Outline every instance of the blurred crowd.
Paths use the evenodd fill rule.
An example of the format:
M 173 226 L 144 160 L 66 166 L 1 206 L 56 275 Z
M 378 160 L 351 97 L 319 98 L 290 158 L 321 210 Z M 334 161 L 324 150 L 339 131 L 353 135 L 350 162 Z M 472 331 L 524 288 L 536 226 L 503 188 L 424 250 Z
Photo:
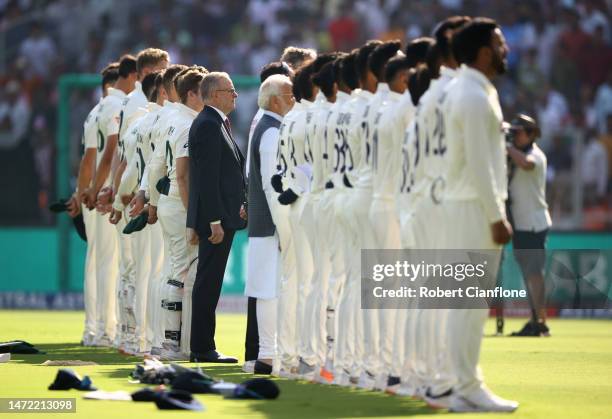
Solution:
M 13 177 L 1 176 L 0 187 L 15 191 L 16 203 L 3 205 L 2 224 L 44 224 L 53 222 L 43 209 L 54 196 L 54 160 L 59 76 L 66 73 L 95 73 L 125 52 L 133 52 L 149 45 L 168 50 L 173 62 L 203 65 L 212 70 L 222 70 L 234 75 L 257 75 L 264 64 L 277 59 L 285 46 L 292 45 L 315 48 L 320 51 L 349 50 L 372 38 L 406 40 L 429 35 L 435 22 L 454 14 L 490 16 L 499 22 L 511 50 L 508 58 L 510 73 L 497 84 L 506 116 L 522 111 L 535 116 L 542 129 L 541 146 L 548 155 L 549 172 L 548 187 L 549 202 L 556 228 L 612 229 L 612 53 L 610 16 L 612 0 L 410 0 L 129 0 L 84 1 L 80 0 L 0 0 L 0 167 L 8 173 L 18 173 L 19 183 Z M 70 114 L 73 173 L 77 169 L 82 121 L 100 93 L 85 90 L 72 93 Z M 246 148 L 246 130 L 256 107 L 256 91 L 238 87 L 241 94 L 236 120 L 242 147 Z

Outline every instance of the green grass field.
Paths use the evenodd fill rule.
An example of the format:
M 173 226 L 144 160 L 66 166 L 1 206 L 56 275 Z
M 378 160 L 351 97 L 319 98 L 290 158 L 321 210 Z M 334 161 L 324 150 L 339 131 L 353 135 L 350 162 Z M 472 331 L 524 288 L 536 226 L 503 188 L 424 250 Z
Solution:
M 206 412 L 158 411 L 154 404 L 83 400 L 77 391 L 48 391 L 47 387 L 52 381 L 58 368 L 39 365 L 46 360 L 74 359 L 97 362 L 96 366 L 73 367 L 80 375 L 89 375 L 98 389 L 134 391 L 142 386 L 127 383 L 127 376 L 139 359 L 120 355 L 109 349 L 79 347 L 83 312 L 0 311 L 0 341 L 23 339 L 46 351 L 46 355 L 14 355 L 9 364 L 0 364 L 0 397 L 77 397 L 77 417 L 90 418 L 147 418 L 202 414 L 213 418 L 253 417 L 285 418 L 388 417 L 447 415 L 430 409 L 421 401 L 372 392 L 283 380 L 276 380 L 282 390 L 279 399 L 271 401 L 227 400 L 215 395 L 198 395 L 198 399 L 206 406 Z M 550 320 L 553 337 L 537 339 L 485 337 L 481 363 L 488 385 L 501 396 L 520 401 L 521 405 L 512 418 L 612 418 L 612 322 L 600 320 Z M 219 315 L 217 330 L 217 346 L 225 353 L 242 357 L 243 341 L 246 321 L 243 315 Z M 250 377 L 240 371 L 240 366 L 203 366 L 208 373 L 224 381 L 240 382 Z M 522 320 L 509 320 L 505 330 L 515 330 L 522 324 Z M 460 418 L 485 418 L 504 415 L 460 415 Z M 491 322 L 485 330 L 489 333 L 495 329 Z M 21 413 L 20 418 L 29 416 Z

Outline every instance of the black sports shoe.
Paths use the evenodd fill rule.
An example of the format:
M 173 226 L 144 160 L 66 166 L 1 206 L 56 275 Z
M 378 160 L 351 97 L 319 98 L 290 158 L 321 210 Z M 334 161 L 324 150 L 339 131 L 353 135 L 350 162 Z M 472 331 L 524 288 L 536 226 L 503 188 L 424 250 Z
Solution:
M 530 319 L 523 327 L 520 331 L 511 333 L 510 337 L 511 336 L 535 337 L 536 337 L 540 336 L 540 332 L 538 326 L 537 328 L 537 324 L 534 328 L 534 324 Z
M 550 330 L 546 324 L 545 322 L 538 322 L 538 325 L 540 336 L 546 337 L 550 337 Z

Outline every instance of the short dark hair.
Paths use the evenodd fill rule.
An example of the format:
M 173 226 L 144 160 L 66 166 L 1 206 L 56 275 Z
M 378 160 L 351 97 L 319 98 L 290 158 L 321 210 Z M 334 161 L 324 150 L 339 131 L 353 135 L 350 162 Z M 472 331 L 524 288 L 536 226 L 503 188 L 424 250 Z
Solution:
M 193 65 L 191 66 L 186 66 L 185 68 L 175 75 L 172 82 L 176 90 L 178 91 L 178 86 L 179 78 L 183 76 L 185 74 L 190 71 L 198 71 L 202 73 L 204 75 L 208 74 L 209 72 L 205 67 L 197 65 Z
M 369 57 L 368 62 L 369 68 L 379 81 L 382 81 L 384 74 L 384 67 L 388 60 L 397 54 L 401 47 L 401 43 L 398 39 L 393 41 L 388 41 L 376 47 Z
M 285 75 L 289 77 L 291 76 L 293 72 L 289 66 L 286 62 L 276 61 L 278 62 L 273 62 L 269 63 L 262 67 L 260 74 L 260 82 L 263 83 L 268 77 L 272 75 L 277 74 Z
M 386 64 L 384 68 L 384 75 L 383 80 L 388 83 L 392 81 L 396 77 L 399 72 L 413 68 L 410 64 L 409 60 L 404 56 L 397 56 L 390 59 Z
M 360 81 L 364 80 L 368 70 L 369 70 L 368 63 L 369 56 L 373 52 L 375 48 L 382 44 L 382 42 L 378 40 L 371 40 L 359 48 L 356 59 L 356 72 L 358 77 Z
M 315 50 L 311 49 L 290 46 L 285 48 L 280 59 L 281 62 L 285 62 L 295 71 L 301 67 L 305 62 L 310 61 L 316 58 L 317 54 Z
M 131 74 L 137 72 L 137 64 L 136 59 L 133 55 L 126 54 L 121 57 L 119 63 L 118 71 L 119 77 L 123 78 L 127 78 Z
M 119 62 L 113 62 L 108 64 L 100 73 L 102 77 L 102 89 L 107 84 L 116 82 L 119 76 L 119 71 L 118 73 L 119 66 Z
M 187 68 L 189 68 L 185 65 L 179 64 L 175 64 L 170 66 L 165 70 L 162 81 L 165 90 L 169 93 L 173 85 L 173 80 L 176 75 Z
M 470 64 L 476 61 L 480 49 L 491 45 L 493 33 L 499 26 L 494 20 L 482 17 L 477 17 L 457 31 L 453 37 L 452 42 L 452 51 L 454 56 L 458 63 L 463 63 Z
M 440 75 L 440 68 L 442 61 L 454 58 L 451 46 L 453 31 L 461 27 L 472 19 L 466 16 L 452 16 L 440 22 L 434 30 L 433 35 L 435 39 L 435 43 L 429 49 L 427 54 L 426 63 L 429 69 L 432 78 L 438 78 Z
M 348 54 L 339 60 L 339 68 L 340 78 L 344 84 L 352 90 L 359 88 L 359 78 L 356 71 L 356 65 L 355 65 L 358 53 L 358 49 L 354 49 L 350 54 Z
M 460 28 L 472 19 L 468 16 L 452 16 L 442 21 L 434 28 L 433 35 L 435 42 L 436 50 L 440 58 L 445 59 L 451 57 L 452 53 L 451 44 L 452 33 L 449 37 L 448 32 L 456 30 Z
M 139 52 L 137 56 L 137 70 L 140 74 L 144 68 L 156 66 L 158 64 L 163 61 L 169 62 L 169 54 L 165 51 L 160 49 L 154 48 L 148 48 Z
M 163 76 L 166 70 L 165 69 L 158 72 L 157 73 L 155 80 L 155 85 L 156 97 L 155 101 L 157 101 L 157 97 L 159 94 L 159 90 L 160 88 L 163 84 Z
M 334 92 L 334 83 L 336 83 L 336 79 L 334 71 L 334 66 L 335 60 L 327 63 L 316 73 L 312 77 L 312 81 L 314 85 L 318 86 L 325 96 L 328 98 L 332 96 Z
M 181 76 L 177 76 L 176 90 L 181 102 L 186 103 L 189 91 L 199 91 L 201 83 L 203 80 L 206 74 L 198 70 L 194 69 L 190 69 L 185 72 L 181 72 Z
M 297 72 L 294 78 L 292 90 L 295 98 L 298 101 L 304 99 L 312 101 L 314 96 L 313 93 L 313 85 L 311 79 L 313 68 L 311 63 L 300 68 Z
M 160 71 L 156 71 L 150 73 L 144 77 L 141 83 L 143 92 L 149 101 L 152 102 L 156 101 L 157 92 L 155 84 L 158 74 L 159 76 Z
M 405 51 L 406 56 L 410 63 L 413 68 L 422 63 L 425 63 L 429 49 L 433 46 L 435 42 L 433 38 L 427 37 L 421 37 L 413 40 L 406 46 Z
M 428 67 L 424 64 L 420 64 L 412 73 L 409 77 L 408 82 L 408 87 L 411 97 L 413 103 L 416 107 L 421 97 L 428 89 L 430 84 L 431 78 Z

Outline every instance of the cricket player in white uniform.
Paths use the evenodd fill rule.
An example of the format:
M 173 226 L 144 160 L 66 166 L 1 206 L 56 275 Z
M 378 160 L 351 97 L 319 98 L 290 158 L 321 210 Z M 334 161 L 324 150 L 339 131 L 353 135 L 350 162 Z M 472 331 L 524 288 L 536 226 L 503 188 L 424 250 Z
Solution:
M 353 97 L 346 106 L 342 126 L 342 142 L 339 146 L 342 152 L 342 164 L 339 168 L 341 173 L 343 168 L 342 183 L 347 187 L 338 191 L 335 210 L 346 238 L 344 252 L 346 256 L 346 268 L 347 276 L 344 290 L 338 304 L 338 329 L 344 331 L 338 334 L 334 354 L 334 383 L 346 386 L 356 384 L 364 368 L 363 363 L 364 352 L 363 319 L 361 312 L 361 271 L 360 254 L 361 235 L 374 236 L 368 221 L 364 226 L 356 220 L 360 196 L 354 187 L 358 180 L 360 164 L 362 160 L 363 116 L 376 88 L 377 80 L 368 66 L 368 59 L 374 49 L 383 43 L 379 41 L 370 41 L 355 52 L 355 65 L 354 65 L 361 88 L 354 91 Z
M 290 206 L 289 221 L 296 259 L 297 276 L 295 284 L 290 281 L 281 282 L 279 313 L 284 313 L 279 324 L 279 332 L 288 338 L 280 340 L 280 366 L 279 377 L 297 377 L 301 344 L 306 337 L 304 332 L 308 314 L 306 297 L 309 293 L 314 269 L 314 262 L 305 227 L 302 223 L 302 217 L 310 184 L 311 171 L 306 160 L 306 137 L 307 115 L 313 103 L 315 89 L 310 79 L 314 64 L 310 63 L 297 72 L 293 82 L 293 91 L 296 102 L 292 110 L 285 116 L 280 134 L 279 144 L 287 143 L 288 153 L 286 174 L 282 180 L 283 191 L 278 199 L 281 204 Z M 294 318 L 291 313 L 293 306 L 298 308 Z
M 304 278 L 312 276 L 313 262 L 311 253 L 303 227 L 299 222 L 299 217 L 302 200 L 298 198 L 295 203 L 288 205 L 288 218 L 293 254 L 295 258 L 295 268 L 292 274 L 281 277 L 278 306 L 278 346 L 280 365 L 278 375 L 287 378 L 292 378 L 297 372 L 299 358 L 298 353 L 298 348 L 300 336 L 300 327 L 303 323 L 301 312 L 305 307 L 301 291 Z M 277 170 L 280 166 L 283 190 L 288 193 L 301 193 L 297 180 L 298 167 L 304 163 L 303 150 L 305 134 L 305 112 L 311 102 L 303 99 L 296 101 L 292 109 L 284 117 L 279 132 L 279 148 L 277 158 Z M 297 87 L 294 83 L 293 89 L 294 97 L 299 98 Z
M 131 233 L 133 248 L 135 276 L 128 279 L 135 279 L 134 283 L 124 284 L 125 288 L 119 291 L 120 313 L 124 313 L 128 323 L 123 326 L 129 330 L 125 335 L 122 351 L 132 354 L 139 354 L 145 352 L 145 338 L 144 333 L 146 326 L 146 291 L 149 277 L 157 274 L 161 265 L 160 261 L 151 259 L 151 236 L 152 228 L 145 229 Z M 148 74 L 142 81 L 142 88 L 149 101 L 144 109 L 139 109 L 138 113 L 143 115 L 133 121 L 123 139 L 126 166 L 116 191 L 111 218 L 111 223 L 117 223 L 124 215 L 127 219 L 126 205 L 132 198 L 138 189 L 145 163 L 144 155 L 147 151 L 144 146 L 145 138 L 149 137 L 152 126 L 156 120 L 160 106 L 154 102 L 157 98 L 157 79 L 161 78 L 161 71 Z
M 336 99 L 331 107 L 328 115 L 320 157 L 322 176 L 325 184 L 325 188 L 321 195 L 317 217 L 320 229 L 327 244 L 327 251 L 331 266 L 328 288 L 326 321 L 327 345 L 325 362 L 320 376 L 329 384 L 334 378 L 334 344 L 338 331 L 336 313 L 338 302 L 346 280 L 346 256 L 344 252 L 344 241 L 346 237 L 341 228 L 335 209 L 337 196 L 340 189 L 345 187 L 340 172 L 342 138 L 346 127 L 344 113 L 351 96 L 352 87 L 345 83 L 341 73 L 344 62 L 350 55 L 342 54 L 332 63 L 326 65 L 328 73 L 327 90 L 334 82 L 336 93 Z M 349 61 L 349 65 L 354 65 L 354 55 Z
M 453 37 L 453 49 L 456 58 L 463 63 L 456 77 L 456 82 L 442 99 L 444 130 L 440 143 L 447 147 L 449 165 L 446 180 L 444 207 L 447 217 L 462 220 L 462 223 L 448 223 L 446 247 L 454 249 L 500 250 L 502 245 L 510 241 L 511 227 L 506 219 L 505 202 L 507 195 L 507 182 L 505 144 L 502 128 L 503 117 L 497 92 L 490 80 L 505 72 L 508 49 L 502 33 L 495 21 L 484 18 L 476 18 L 459 30 Z M 478 365 L 483 329 L 488 313 L 487 309 L 462 309 L 452 309 L 448 322 L 448 349 L 457 379 L 449 404 L 451 411 L 514 411 L 518 406 L 517 402 L 505 400 L 492 393 L 484 384 Z M 496 269 L 492 268 L 490 275 L 496 275 Z
M 387 99 L 390 92 L 389 85 L 383 81 L 383 71 L 385 63 L 400 51 L 400 41 L 390 41 L 377 46 L 368 58 L 368 65 L 371 73 L 377 81 L 376 91 L 364 109 L 361 125 L 362 129 L 358 131 L 361 150 L 361 157 L 356 169 L 358 174 L 353 197 L 354 214 L 356 223 L 359 227 L 359 241 L 360 249 L 376 249 L 375 233 L 369 218 L 369 210 L 373 195 L 372 178 L 372 148 L 378 122 L 378 110 Z M 364 351 L 363 368 L 358 385 L 362 388 L 382 390 L 386 388 L 389 371 L 385 371 L 382 356 L 381 337 L 388 333 L 383 317 L 382 309 L 362 309 L 364 329 Z
M 130 215 L 137 215 L 144 207 L 145 197 L 149 196 L 149 223 L 157 225 L 163 238 L 158 242 L 158 246 L 163 246 L 163 265 L 158 276 L 150 278 L 148 286 L 147 305 L 147 344 L 151 349 L 151 355 L 161 356 L 162 344 L 165 338 L 163 310 L 161 304 L 161 293 L 171 275 L 170 270 L 169 244 L 163 234 L 161 225 L 157 223 L 158 217 L 158 203 L 160 195 L 157 188 L 160 181 L 164 180 L 168 184 L 169 180 L 166 168 L 166 145 L 168 138 L 168 132 L 177 115 L 179 98 L 176 89 L 175 81 L 179 74 L 188 71 L 188 66 L 176 64 L 166 68 L 162 77 L 162 84 L 167 96 L 167 99 L 159 112 L 159 118 L 152 128 L 150 141 L 155 145 L 149 161 L 146 164 L 139 192 L 132 202 Z
M 127 163 L 126 158 L 126 149 L 123 137 L 129 132 L 134 121 L 143 115 L 143 110 L 149 101 L 142 89 L 141 81 L 150 73 L 167 68 L 169 61 L 168 53 L 159 49 L 149 48 L 139 52 L 136 58 L 138 78 L 133 91 L 125 98 L 120 115 L 120 130 L 118 140 L 118 166 L 114 176 L 113 190 L 116 191 Z M 116 223 L 120 247 L 120 269 L 121 277 L 119 281 L 118 298 L 125 298 L 129 286 L 126 284 L 134 284 L 142 281 L 143 274 L 147 274 L 148 269 L 142 269 L 138 278 L 137 268 L 136 255 L 143 259 L 138 263 L 142 266 L 150 265 L 148 250 L 149 244 L 147 233 L 128 235 L 122 233 L 128 221 L 127 213 L 122 218 L 115 214 L 111 214 L 111 221 Z M 124 342 L 120 332 L 115 339 L 115 346 L 123 350 Z M 120 314 L 118 328 L 125 328 L 125 323 Z M 121 310 L 122 314 L 127 311 Z M 122 303 L 120 307 L 126 305 Z
M 192 122 L 204 106 L 200 92 L 200 85 L 206 74 L 197 69 L 181 73 L 175 85 L 181 102 L 176 105 L 176 111 L 166 133 L 165 154 L 165 167 L 159 167 L 152 161 L 149 173 L 150 180 L 167 173 L 170 181 L 167 195 L 160 195 L 156 189 L 151 189 L 151 202 L 158 202 L 157 214 L 164 234 L 164 240 L 167 244 L 170 272 L 161 291 L 162 321 L 164 328 L 164 338 L 162 342 L 161 359 L 178 360 L 187 358 L 186 348 L 182 341 L 181 315 L 184 306 L 190 312 L 191 295 L 184 295 L 183 288 L 190 262 L 197 256 L 197 247 L 189 244 L 186 239 L 186 211 L 188 195 L 188 135 Z
M 84 347 L 93 345 L 96 334 L 96 245 L 97 241 L 95 233 L 96 219 L 96 212 L 88 209 L 82 201 L 87 190 L 91 185 L 95 171 L 98 140 L 97 120 L 101 102 L 108 94 L 108 88 L 113 87 L 118 77 L 118 63 L 112 63 L 102 70 L 102 96 L 100 100 L 89 113 L 84 123 L 82 140 L 83 144 L 83 155 L 80 165 L 76 191 L 68 203 L 70 216 L 74 217 L 82 212 L 87 236 L 87 251 L 85 263 L 84 284 L 85 325 L 82 339 Z
M 452 34 L 470 19 L 466 17 L 456 16 L 447 19 L 440 23 L 433 32 L 437 43 L 431 53 L 436 55 L 435 59 L 429 61 L 428 71 L 437 79 L 432 80 L 428 89 L 419 100 L 418 115 L 415 128 L 419 130 L 419 161 L 415 173 L 415 195 L 419 195 L 414 201 L 413 225 L 414 245 L 416 249 L 438 249 L 444 243 L 440 240 L 444 237 L 446 217 L 442 207 L 448 154 L 443 141 L 444 130 L 440 98 L 450 89 L 449 84 L 455 78 L 457 65 L 450 48 Z M 446 330 L 448 309 L 417 309 L 413 310 L 416 320 L 414 335 L 419 338 L 413 347 L 412 360 L 420 368 L 413 368 L 413 380 L 427 386 L 423 396 L 430 406 L 441 408 L 448 407 L 454 379 L 446 346 Z
M 150 195 L 150 188 L 155 188 L 157 183 L 149 184 L 149 167 L 156 150 L 163 151 L 165 137 L 162 138 L 161 132 L 166 128 L 171 114 L 175 112 L 175 103 L 178 99 L 173 82 L 175 76 L 187 67 L 182 65 L 173 65 L 162 71 L 161 81 L 156 79 L 157 103 L 162 105 L 150 125 L 143 131 L 145 147 L 138 148 L 142 153 L 142 161 L 145 169 L 141 171 L 139 189 L 127 208 L 129 217 L 138 216 L 145 208 L 145 203 Z M 157 222 L 156 206 L 149 205 L 149 226 L 144 230 L 149 230 L 150 237 L 148 250 L 150 254 L 150 278 L 146 281 L 140 281 L 136 294 L 140 295 L 146 292 L 146 312 L 145 341 L 141 343 L 140 352 L 149 352 L 153 349 L 154 355 L 159 355 L 163 333 L 163 327 L 160 319 L 161 303 L 159 297 L 159 289 L 162 283 L 162 278 L 168 271 L 167 258 L 163 257 L 167 251 L 160 226 Z M 158 159 L 163 166 L 164 157 L 163 152 Z
M 305 320 L 305 327 L 302 331 L 304 338 L 300 347 L 300 372 L 305 379 L 311 380 L 317 378 L 325 359 L 326 337 L 326 305 L 327 289 L 331 268 L 325 233 L 320 222 L 319 203 L 325 184 L 322 174 L 322 149 L 329 110 L 335 97 L 328 97 L 320 90 L 307 114 L 307 119 L 305 151 L 313 171 L 311 184 L 302 218 L 302 224 L 307 230 L 307 236 L 315 264 L 311 286 L 305 297 L 309 313 Z M 312 80 L 316 80 L 317 74 L 315 73 Z
M 402 55 L 398 55 L 387 62 L 383 79 L 389 84 L 390 92 L 378 112 L 372 146 L 372 174 L 373 198 L 369 215 L 374 231 L 377 249 L 401 249 L 400 226 L 397 209 L 396 192 L 401 172 L 401 156 L 400 152 L 407 122 L 412 119 L 414 108 L 410 100 L 406 100 L 407 81 L 411 63 Z M 381 347 L 384 369 L 390 376 L 387 386 L 389 392 L 399 387 L 402 362 L 404 358 L 404 329 L 396 327 L 409 313 L 404 306 L 398 310 L 387 308 L 380 313 L 388 330 L 381 334 Z
M 108 95 L 101 101 L 98 117 L 98 134 L 99 140 L 97 152 L 97 166 L 93 183 L 86 196 L 86 205 L 91 208 L 95 204 L 105 212 L 98 215 L 96 221 L 96 235 L 99 239 L 98 243 L 106 243 L 96 247 L 96 278 L 101 278 L 97 282 L 97 318 L 96 345 L 111 346 L 115 338 L 116 318 L 116 289 L 118 261 L 117 236 L 106 215 L 112 196 L 112 178 L 111 167 L 117 148 L 121 107 L 127 93 L 133 90 L 137 76 L 135 57 L 123 56 L 119 64 L 119 77 L 114 88 L 109 88 Z

